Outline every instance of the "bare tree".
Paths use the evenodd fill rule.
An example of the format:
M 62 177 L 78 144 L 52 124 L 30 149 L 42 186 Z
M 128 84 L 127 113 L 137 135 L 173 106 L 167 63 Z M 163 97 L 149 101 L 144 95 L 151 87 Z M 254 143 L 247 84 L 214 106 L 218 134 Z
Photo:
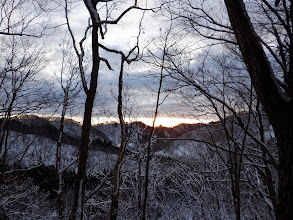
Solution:
M 119 149 L 118 156 L 114 169 L 114 177 L 113 190 L 111 195 L 112 199 L 111 207 L 110 212 L 110 219 L 116 219 L 117 217 L 119 197 L 120 183 L 120 176 L 123 159 L 125 155 L 126 148 L 128 140 L 127 134 L 126 134 L 125 116 L 123 113 L 123 81 L 124 67 L 125 63 L 130 64 L 132 62 L 137 60 L 139 56 L 139 52 L 138 41 L 140 34 L 140 30 L 137 39 L 137 45 L 131 49 L 127 56 L 121 51 L 110 49 L 100 44 L 99 46 L 105 50 L 105 51 L 120 55 L 121 57 L 120 71 L 119 75 L 118 90 L 118 105 L 117 109 L 120 125 L 121 134 L 120 141 L 120 145 Z M 131 57 L 132 53 L 137 49 L 137 54 L 133 57 Z M 110 67 L 110 64 L 107 65 Z
M 0 133 L 1 137 L 0 142 L 0 150 L 2 158 L 1 185 L 3 184 L 4 178 L 6 158 L 8 150 L 9 128 L 9 124 L 11 119 L 16 116 L 23 113 L 39 109 L 47 102 L 48 98 L 43 98 L 41 93 L 46 91 L 46 87 L 37 85 L 37 75 L 46 65 L 46 60 L 44 57 L 45 52 L 43 49 L 36 46 L 28 53 L 27 48 L 32 46 L 33 44 L 27 39 L 22 38 L 20 39 L 14 36 L 10 36 L 6 45 L 7 46 L 4 51 L 8 53 L 2 57 L 5 62 L 3 67 L 1 70 L 1 82 L 0 93 L 3 98 L 1 101 L 1 126 Z M 34 90 L 37 88 L 41 90 L 38 91 Z M 43 95 L 46 96 L 46 92 Z
M 85 32 L 84 38 L 79 42 L 80 50 L 77 49 L 76 41 L 69 23 L 67 1 L 65 9 L 68 28 L 73 40 L 73 45 L 79 60 L 79 66 L 83 89 L 86 95 L 86 99 L 85 106 L 83 123 L 82 128 L 81 143 L 79 151 L 79 155 L 78 176 L 76 182 L 76 187 L 72 211 L 71 212 L 70 219 L 83 219 L 83 206 L 85 194 L 86 170 L 86 166 L 88 154 L 89 138 L 90 134 L 92 113 L 95 98 L 97 89 L 98 78 L 100 69 L 100 61 L 104 62 L 111 70 L 111 66 L 106 58 L 100 56 L 100 39 L 104 39 L 107 31 L 107 25 L 117 24 L 128 12 L 134 9 L 142 9 L 137 6 L 137 1 L 135 1 L 133 5 L 127 8 L 114 20 L 109 18 L 108 4 L 112 4 L 112 1 L 95 1 L 85 0 L 84 3 L 90 15 L 90 20 Z M 83 61 L 85 53 L 83 44 L 87 36 L 89 30 L 92 30 L 91 39 L 91 44 L 92 52 L 91 56 L 92 60 L 92 70 L 89 79 L 89 84 L 87 82 L 83 65 Z M 106 16 L 104 20 L 102 20 L 98 10 L 99 4 L 105 4 Z
M 278 204 L 276 214 L 276 219 L 289 219 L 293 216 L 291 206 L 292 188 L 293 180 L 290 174 L 292 171 L 292 139 L 288 138 L 292 136 L 292 101 L 292 49 L 292 2 L 284 0 L 282 1 L 269 1 L 265 0 L 259 1 L 244 1 L 240 0 L 234 1 L 199 1 L 195 2 L 182 0 L 181 2 L 172 8 L 171 13 L 177 14 L 181 22 L 190 33 L 199 39 L 206 39 L 204 46 L 218 45 L 223 43 L 235 51 L 241 53 L 241 59 L 246 67 L 257 95 L 267 115 L 276 135 L 279 154 L 278 163 L 278 171 L 279 175 L 278 186 Z M 218 10 L 213 10 L 216 6 Z
M 57 194 L 57 204 L 59 216 L 59 219 L 65 219 L 63 196 L 63 173 L 68 166 L 62 168 L 62 139 L 64 132 L 65 118 L 68 108 L 70 108 L 70 103 L 72 103 L 79 93 L 81 89 L 81 87 L 77 80 L 78 74 L 78 69 L 77 64 L 78 63 L 74 64 L 72 55 L 69 48 L 66 48 L 66 44 L 65 42 L 62 51 L 62 58 L 60 74 L 60 80 L 59 80 L 63 93 L 63 101 L 60 102 L 62 107 L 61 114 L 60 123 L 57 140 L 56 153 L 56 170 L 58 177 L 58 189 L 56 190 Z
M 273 25 L 272 29 L 276 31 L 275 38 L 279 46 L 280 54 L 284 53 L 285 47 L 288 47 L 287 57 L 280 63 L 285 67 L 283 77 L 285 85 L 283 89 L 277 79 L 277 73 L 272 67 L 262 45 L 263 41 L 256 32 L 247 12 L 244 2 L 240 0 L 232 1 L 225 1 L 232 28 L 240 50 L 254 86 L 257 94 L 263 106 L 274 129 L 276 135 L 279 152 L 279 167 L 278 204 L 277 219 L 290 219 L 293 215 L 292 205 L 293 187 L 292 169 L 293 165 L 293 144 L 292 140 L 293 130 L 292 126 L 293 122 L 293 118 L 292 114 L 293 108 L 293 103 L 292 99 L 293 91 L 292 48 L 293 46 L 291 41 L 292 37 L 292 28 L 291 24 L 292 20 L 292 2 L 283 1 L 283 6 L 282 11 L 273 8 L 269 2 L 263 1 L 267 8 L 272 10 L 284 30 L 286 30 L 285 38 L 280 38 L 280 34 Z M 286 14 L 284 18 L 279 15 L 282 13 Z
M 44 1 L 32 1 L 22 0 L 14 1 L 7 0 L 1 1 L 0 16 L 0 31 L 1 45 L 0 66 L 1 79 L 0 86 L 1 103 L 0 114 L 1 118 L 0 139 L 0 150 L 3 164 L 2 168 L 0 184 L 1 186 L 4 180 L 4 172 L 8 148 L 9 128 L 10 119 L 20 114 L 40 110 L 49 99 L 50 97 L 46 91 L 50 90 L 49 86 L 44 79 L 40 80 L 41 76 L 41 72 L 47 64 L 50 59 L 48 54 L 43 44 L 40 40 L 50 28 L 49 21 L 50 13 L 54 4 L 48 4 Z
M 206 131 L 209 136 L 209 140 L 195 137 L 186 140 L 192 140 L 207 144 L 214 151 L 218 154 L 229 171 L 232 198 L 234 199 L 234 207 L 236 219 L 240 219 L 241 201 L 241 187 L 246 179 L 243 174 L 244 164 L 251 164 L 251 166 L 256 167 L 259 171 L 264 172 L 263 168 L 256 164 L 271 164 L 276 170 L 276 160 L 261 134 L 257 129 L 257 125 L 263 126 L 261 122 L 254 115 L 256 111 L 256 98 L 253 89 L 248 87 L 245 82 L 245 75 L 239 82 L 234 78 L 236 70 L 230 67 L 221 62 L 219 73 L 223 75 L 222 80 L 218 79 L 217 73 L 208 71 L 208 67 L 203 68 L 200 64 L 198 69 L 193 66 L 194 69 L 189 70 L 185 67 L 183 71 L 179 66 L 172 68 L 171 76 L 176 78 L 180 82 L 181 86 L 188 86 L 185 90 L 186 105 L 195 110 L 203 109 L 210 112 L 210 116 L 215 115 L 219 121 L 216 129 L 210 129 L 207 124 Z M 216 65 L 205 57 L 205 62 L 209 63 L 210 68 L 216 70 Z M 274 187 L 268 187 L 272 189 L 270 199 L 274 205 Z M 192 101 L 197 92 L 203 95 L 205 99 L 197 94 L 197 96 L 201 101 Z M 269 178 L 272 170 L 268 169 L 264 178 Z M 194 87 L 197 91 L 191 92 L 189 87 Z M 273 186 L 272 178 L 267 184 Z M 220 140 L 223 140 L 223 144 L 216 143 Z M 217 129 L 221 130 L 219 135 Z M 262 145 L 259 151 L 260 142 Z M 202 75 L 198 74 L 202 71 Z M 230 73 L 234 70 L 234 74 Z M 262 152 L 261 154 L 255 152 Z
M 10 0 L 1 1 L 0 18 L 0 35 L 5 36 L 19 36 L 38 37 L 36 38 L 42 37 L 49 28 L 54 28 L 49 23 L 50 17 L 48 12 L 53 11 L 51 10 L 57 6 L 54 3 L 48 4 L 48 2 L 41 0 L 35 0 L 31 1 L 27 0 L 16 0 L 18 1 Z
M 152 51 L 148 50 L 149 57 L 152 61 L 150 62 L 160 70 L 159 77 L 159 83 L 156 96 L 156 103 L 155 107 L 153 120 L 151 129 L 148 136 L 148 140 L 146 150 L 145 174 L 144 186 L 143 192 L 142 217 L 143 220 L 147 219 L 147 212 L 148 204 L 150 175 L 149 172 L 150 172 L 151 152 L 152 140 L 155 130 L 155 126 L 157 118 L 159 111 L 159 107 L 163 102 L 161 97 L 163 88 L 164 70 L 165 64 L 165 60 L 167 56 L 169 47 L 170 47 L 169 42 L 169 38 L 171 33 L 172 27 L 172 21 L 170 25 L 170 26 L 165 35 L 160 43 L 162 47 L 163 48 L 159 48 L 162 49 L 160 58 L 159 56 L 158 58 Z

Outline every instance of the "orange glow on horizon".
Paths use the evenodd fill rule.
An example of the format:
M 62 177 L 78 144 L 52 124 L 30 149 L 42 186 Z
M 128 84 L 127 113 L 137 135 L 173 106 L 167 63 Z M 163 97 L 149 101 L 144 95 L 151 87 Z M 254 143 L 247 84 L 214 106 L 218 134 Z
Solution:
M 207 119 L 184 118 L 176 117 L 170 117 L 164 116 L 166 117 L 157 117 L 155 124 L 155 127 L 163 126 L 164 127 L 174 127 L 180 124 L 196 124 L 200 123 L 204 124 L 214 121 L 211 119 L 207 120 Z M 119 119 L 116 117 L 93 117 L 92 120 L 92 125 L 105 124 L 115 123 L 119 123 Z M 153 118 L 143 117 L 137 117 L 135 118 L 129 118 L 125 119 L 125 122 L 128 123 L 137 122 L 141 122 L 149 126 L 153 126 Z M 80 116 L 71 116 L 73 117 L 69 117 L 66 119 L 71 119 L 79 123 L 82 123 L 84 117 Z M 54 115 L 41 115 L 37 114 L 34 116 L 49 118 L 47 119 L 59 118 L 58 116 Z
M 155 126 L 156 127 L 162 126 L 165 127 L 174 127 L 180 124 L 191 124 L 204 123 L 208 123 L 212 120 L 204 120 L 185 118 L 165 117 L 159 117 L 156 119 Z M 92 122 L 92 124 L 101 124 L 114 123 L 114 122 L 118 123 L 119 122 L 118 118 L 112 117 L 93 117 Z M 141 122 L 147 125 L 152 126 L 153 124 L 153 118 L 141 117 L 137 117 L 139 118 L 129 119 L 124 120 L 128 123 L 135 122 Z M 77 120 L 76 116 L 75 118 L 74 116 L 73 119 L 81 122 L 83 120 Z

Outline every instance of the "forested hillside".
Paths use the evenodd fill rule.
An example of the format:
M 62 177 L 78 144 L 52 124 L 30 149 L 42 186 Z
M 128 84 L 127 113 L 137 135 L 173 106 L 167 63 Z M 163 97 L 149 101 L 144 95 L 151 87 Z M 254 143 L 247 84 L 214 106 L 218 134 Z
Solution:
M 155 130 L 153 143 L 151 147 L 150 176 L 150 219 L 234 219 L 234 213 L 232 185 L 236 183 L 231 171 L 233 164 L 230 160 L 233 150 L 229 149 L 223 126 L 218 122 L 205 124 L 188 125 L 184 124 L 171 128 L 159 127 Z M 9 150 L 6 157 L 4 190 L 0 201 L 2 213 L 2 218 L 49 219 L 58 219 L 56 203 L 56 191 L 58 187 L 58 177 L 55 166 L 56 156 L 56 148 L 59 120 L 55 120 L 30 116 L 12 120 L 10 124 L 10 137 L 7 144 Z M 111 190 L 113 186 L 113 170 L 118 152 L 117 141 L 120 135 L 120 124 L 104 124 L 93 126 L 89 151 L 86 192 L 91 195 L 85 203 L 85 219 L 108 219 L 108 212 L 111 199 Z M 119 219 L 138 219 L 137 211 L 142 204 L 145 166 L 145 153 L 150 127 L 136 122 L 127 125 L 129 139 L 122 169 Z M 267 185 L 264 173 L 264 168 L 260 163 L 261 154 L 254 144 L 247 140 L 247 149 L 243 154 L 243 167 L 240 172 L 240 184 L 242 202 L 241 211 L 246 218 L 267 219 L 273 218 L 272 203 L 267 195 Z M 72 162 L 77 158 L 77 148 L 81 138 L 77 135 L 81 129 L 79 123 L 72 121 L 66 121 L 64 128 L 62 152 L 63 182 L 62 187 L 66 213 L 72 201 L 74 181 L 76 177 L 77 164 Z M 265 127 L 266 139 L 272 151 L 276 148 L 270 127 Z M 276 181 L 276 171 L 272 170 L 273 180 Z M 239 130 L 235 129 L 235 135 L 239 135 Z

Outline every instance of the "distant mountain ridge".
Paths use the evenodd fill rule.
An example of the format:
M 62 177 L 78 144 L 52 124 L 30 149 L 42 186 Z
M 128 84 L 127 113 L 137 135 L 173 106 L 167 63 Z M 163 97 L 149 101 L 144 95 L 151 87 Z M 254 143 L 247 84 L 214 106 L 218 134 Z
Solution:
M 35 115 L 22 115 L 12 119 L 9 125 L 9 129 L 14 131 L 26 134 L 36 134 L 52 140 L 56 140 L 59 129 L 60 118 L 56 117 L 42 117 Z M 161 126 L 155 128 L 155 135 L 160 138 L 178 138 L 183 134 L 190 131 L 198 129 L 207 125 L 201 124 L 180 124 L 171 128 Z M 70 144 L 75 146 L 79 144 L 80 135 L 81 131 L 81 124 L 73 119 L 65 119 L 65 125 L 63 138 L 63 143 Z M 119 124 L 115 123 L 110 123 L 106 124 L 101 124 L 93 125 L 91 131 L 93 137 L 97 137 L 96 136 L 105 142 L 110 142 L 109 136 L 109 132 L 107 132 L 107 136 L 103 130 L 109 130 L 109 127 L 112 127 L 111 131 L 115 130 L 119 130 Z M 139 129 L 140 131 L 144 130 L 143 133 L 148 134 L 151 128 L 151 127 L 141 122 L 133 122 L 126 125 L 126 132 L 132 129 Z M 0 118 L 0 123 L 2 120 Z M 75 131 L 73 134 L 73 129 Z
M 160 126 L 155 128 L 155 131 L 153 136 L 154 140 L 152 146 L 152 151 L 156 152 L 163 151 L 165 154 L 172 151 L 178 151 L 181 145 L 180 141 L 195 139 L 206 140 L 209 138 L 210 133 L 214 133 L 218 140 L 222 139 L 225 135 L 222 135 L 222 125 L 218 122 L 211 122 L 207 124 L 180 124 L 172 128 Z M 60 123 L 60 118 L 54 117 L 55 118 L 41 117 L 34 115 L 24 115 L 12 119 L 9 124 L 9 130 L 25 134 L 35 135 L 49 139 L 54 142 L 57 141 Z M 98 151 L 102 151 L 106 153 L 117 154 L 120 143 L 120 134 L 121 136 L 120 125 L 117 123 L 101 124 L 92 126 L 90 140 L 90 150 Z M 128 147 L 147 144 L 148 138 L 151 131 L 151 127 L 141 122 L 133 122 L 126 125 L 126 134 L 131 137 Z M 64 129 L 62 140 L 62 143 L 78 148 L 80 144 L 81 124 L 71 119 L 66 119 Z

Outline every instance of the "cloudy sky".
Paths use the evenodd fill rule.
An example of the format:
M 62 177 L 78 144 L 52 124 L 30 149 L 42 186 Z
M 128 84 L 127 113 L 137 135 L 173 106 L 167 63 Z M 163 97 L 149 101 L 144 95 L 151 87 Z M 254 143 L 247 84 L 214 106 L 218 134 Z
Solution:
M 154 65 L 154 62 L 147 57 L 149 51 L 158 57 L 162 56 L 162 49 L 163 42 L 166 36 L 166 32 L 171 24 L 168 17 L 162 16 L 161 14 L 150 11 L 144 11 L 134 9 L 127 13 L 116 25 L 108 25 L 105 39 L 100 42 L 111 49 L 123 51 L 126 55 L 136 44 L 138 39 L 139 43 L 141 60 L 130 65 L 125 64 L 124 83 L 124 108 L 126 120 L 140 120 L 146 123 L 151 124 L 154 114 L 159 84 L 160 69 Z M 48 20 L 51 26 L 56 26 L 56 28 L 48 29 L 48 34 L 44 42 L 44 38 L 40 39 L 39 45 L 48 49 L 47 57 L 50 57 L 48 64 L 44 69 L 42 77 L 55 82 L 52 87 L 55 97 L 62 96 L 62 90 L 59 82 L 61 78 L 61 68 L 63 65 L 63 86 L 66 82 L 66 75 L 70 77 L 70 71 L 77 68 L 77 58 L 72 46 L 72 39 L 67 29 L 64 9 L 64 2 L 60 1 L 60 5 L 52 12 L 50 17 L 42 19 Z M 113 70 L 109 70 L 106 65 L 102 62 L 99 76 L 97 97 L 95 103 L 93 124 L 110 120 L 117 120 L 117 102 L 118 78 L 120 66 L 120 56 L 106 52 L 101 49 L 101 56 L 108 60 Z M 176 92 L 170 93 L 170 89 L 174 88 L 175 82 L 168 78 L 164 78 L 158 117 L 158 121 L 157 125 L 173 126 L 180 123 L 195 123 L 200 119 L 205 123 L 207 119 L 203 117 L 198 118 L 196 113 L 187 109 L 181 102 L 182 96 Z M 89 13 L 84 5 L 83 1 L 74 1 L 68 4 L 70 25 L 76 41 L 78 49 L 80 50 L 78 43 L 84 36 L 89 20 Z M 109 4 L 107 9 L 104 3 L 101 4 L 99 11 L 102 21 L 108 15 L 110 20 L 117 18 L 126 8 L 132 5 L 134 1 L 130 0 L 124 0 L 120 1 L 114 1 L 116 5 Z M 83 105 L 85 101 L 85 96 L 82 89 L 68 113 L 79 121 L 82 120 L 83 110 Z M 89 31 L 84 44 L 85 55 L 84 60 L 84 66 L 89 76 L 91 67 L 90 52 L 91 40 Z M 140 7 L 155 7 L 156 1 L 139 1 Z M 61 58 L 65 53 L 65 59 Z M 49 110 L 44 114 L 50 114 Z M 77 80 L 72 86 L 76 85 Z M 107 14 L 110 10 L 111 14 Z M 139 38 L 137 37 L 140 32 Z

